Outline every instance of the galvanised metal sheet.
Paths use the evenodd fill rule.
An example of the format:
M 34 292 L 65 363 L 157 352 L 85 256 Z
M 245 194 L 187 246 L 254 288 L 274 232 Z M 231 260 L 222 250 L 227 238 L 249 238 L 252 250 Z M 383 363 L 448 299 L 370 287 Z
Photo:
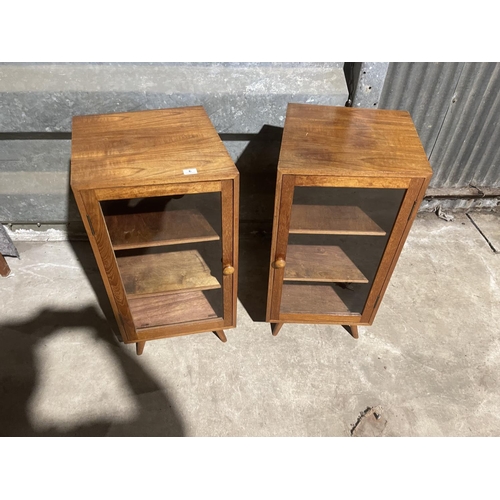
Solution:
M 453 97 L 464 63 L 408 63 L 390 63 L 380 103 L 379 108 L 406 110 L 410 112 L 426 152 L 429 157 L 435 144 L 439 132 Z
M 500 63 L 422 63 L 390 63 L 379 107 L 390 109 L 403 109 L 409 111 L 413 119 L 433 169 L 434 173 L 430 186 L 436 188 L 465 187 L 471 185 L 485 187 L 500 187 Z
M 467 186 L 496 187 L 500 185 L 500 63 L 465 63 L 453 99 L 430 158 L 432 164 L 441 166 L 436 171 L 433 185 L 444 187 L 460 187 Z

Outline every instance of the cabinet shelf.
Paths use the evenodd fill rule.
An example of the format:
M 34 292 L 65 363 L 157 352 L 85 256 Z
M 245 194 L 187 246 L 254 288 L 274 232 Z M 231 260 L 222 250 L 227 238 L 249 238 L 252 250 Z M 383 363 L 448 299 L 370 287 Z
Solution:
M 129 299 L 129 304 L 134 324 L 137 329 L 143 329 L 166 325 L 208 320 L 219 319 L 213 308 L 202 291 L 192 291 L 190 292 L 182 292 L 163 294 L 151 297 L 136 296 Z
M 355 313 L 351 312 L 330 285 L 306 285 L 285 283 L 282 290 L 281 309 L 281 313 L 304 314 L 333 314 L 345 316 L 359 316 L 359 313 Z
M 288 245 L 284 281 L 340 282 L 367 283 L 370 282 L 343 251 L 339 246 Z
M 216 289 L 222 287 L 217 279 L 211 275 L 210 269 L 197 250 L 188 250 L 184 251 L 156 253 L 128 256 L 117 256 L 117 262 L 125 289 L 128 296 L 148 296 L 163 295 L 170 292 Z
M 114 250 L 119 250 L 190 243 L 220 240 L 219 236 L 200 212 L 194 209 L 173 211 L 112 215 L 104 216 Z
M 292 207 L 289 233 L 294 234 L 321 234 L 362 235 L 385 236 L 386 232 L 382 229 L 360 208 L 356 206 L 303 205 L 294 205 Z

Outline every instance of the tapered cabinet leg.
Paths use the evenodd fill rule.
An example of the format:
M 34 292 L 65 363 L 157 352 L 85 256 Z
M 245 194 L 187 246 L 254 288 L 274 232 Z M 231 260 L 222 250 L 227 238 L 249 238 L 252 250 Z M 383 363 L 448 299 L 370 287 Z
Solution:
M 146 342 L 147 341 L 136 342 L 136 351 L 137 355 L 141 355 L 143 352 Z
M 227 339 L 225 334 L 223 330 L 217 330 L 219 331 L 214 331 L 215 335 L 223 342 L 227 342 Z
M 0 275 L 4 277 L 6 277 L 11 273 L 10 268 L 2 254 L 0 254 Z
M 273 336 L 277 336 L 280 330 L 283 325 L 283 323 L 273 323 L 271 324 L 272 334 Z
M 343 325 L 346 330 L 351 334 L 353 338 L 358 339 L 358 326 L 356 325 Z

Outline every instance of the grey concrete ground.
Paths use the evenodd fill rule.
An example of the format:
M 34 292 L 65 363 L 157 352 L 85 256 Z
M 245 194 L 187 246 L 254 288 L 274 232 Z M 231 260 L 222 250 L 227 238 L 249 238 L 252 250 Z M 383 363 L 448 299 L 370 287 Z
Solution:
M 0 435 L 71 435 L 298 436 L 500 436 L 500 259 L 467 215 L 458 215 L 449 223 L 425 213 L 416 220 L 374 324 L 360 330 L 360 340 L 354 340 L 342 327 L 325 325 L 285 325 L 276 339 L 262 320 L 266 280 L 268 235 L 257 233 L 241 237 L 241 279 L 238 328 L 227 331 L 228 342 L 224 345 L 211 333 L 149 342 L 142 357 L 135 356 L 134 346 L 119 344 L 115 339 L 105 293 L 87 242 L 16 242 L 22 259 L 7 258 L 13 274 L 0 280 L 0 378 Z M 497 214 L 472 214 L 474 223 L 497 242 L 500 219 Z

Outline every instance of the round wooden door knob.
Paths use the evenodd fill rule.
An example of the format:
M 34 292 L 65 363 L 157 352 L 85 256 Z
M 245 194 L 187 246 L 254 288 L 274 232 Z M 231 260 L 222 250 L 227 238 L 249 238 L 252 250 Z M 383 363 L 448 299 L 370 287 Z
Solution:
M 286 264 L 285 260 L 281 257 L 278 257 L 275 262 L 274 265 L 276 268 L 284 268 Z
M 223 269 L 223 274 L 226 275 L 230 275 L 234 273 L 235 269 L 230 265 L 225 265 Z

